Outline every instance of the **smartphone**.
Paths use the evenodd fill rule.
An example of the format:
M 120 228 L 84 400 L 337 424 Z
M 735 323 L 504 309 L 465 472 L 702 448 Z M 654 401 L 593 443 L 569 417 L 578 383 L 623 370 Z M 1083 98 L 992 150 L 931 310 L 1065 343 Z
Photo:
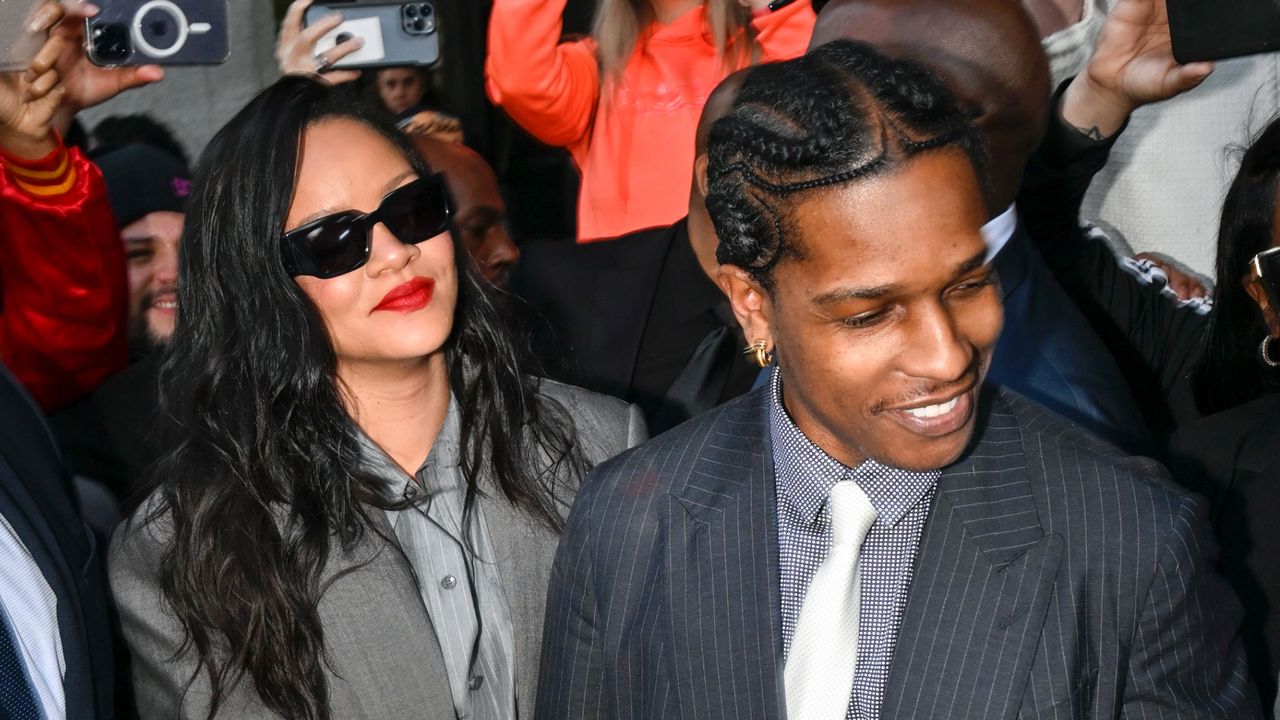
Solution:
M 106 67 L 150 64 L 171 65 L 212 65 L 224 63 L 228 56 L 228 15 L 227 0 L 95 0 L 101 12 L 86 21 L 87 54 L 92 63 Z
M 0 0 L 0 72 L 24 70 L 45 42 L 48 33 L 31 33 L 28 28 L 38 8 L 44 4 L 44 0 Z
M 361 37 L 364 42 L 363 47 L 334 64 L 334 68 L 355 69 L 410 65 L 428 66 L 438 62 L 440 53 L 436 10 L 433 3 L 420 0 L 405 0 L 394 2 L 361 0 L 357 2 L 331 2 L 315 4 L 307 9 L 303 23 L 310 25 L 335 12 L 343 15 L 343 23 L 319 39 L 315 49 L 319 54 L 352 37 Z
M 1179 63 L 1218 60 L 1270 52 L 1280 50 L 1280 3 L 1275 0 L 1166 0 L 1174 57 Z

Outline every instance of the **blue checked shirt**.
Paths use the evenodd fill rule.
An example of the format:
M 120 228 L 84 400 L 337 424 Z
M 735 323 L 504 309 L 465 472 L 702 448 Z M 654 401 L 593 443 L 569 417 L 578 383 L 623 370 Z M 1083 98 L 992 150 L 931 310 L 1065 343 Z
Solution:
M 773 372 L 770 422 L 776 480 L 784 654 L 788 654 L 803 601 L 811 580 L 830 549 L 832 533 L 827 497 L 836 483 L 847 478 L 857 482 L 879 513 L 863 544 L 860 554 L 861 588 L 857 667 L 847 720 L 867 720 L 878 718 L 924 527 L 941 471 L 913 472 L 887 467 L 868 459 L 856 468 L 847 468 L 814 445 L 792 421 L 782 404 L 781 373 Z

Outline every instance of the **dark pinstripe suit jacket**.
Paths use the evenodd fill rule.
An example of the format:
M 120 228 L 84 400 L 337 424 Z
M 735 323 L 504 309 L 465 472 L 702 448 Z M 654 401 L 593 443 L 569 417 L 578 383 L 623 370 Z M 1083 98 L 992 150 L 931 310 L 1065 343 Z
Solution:
M 1248 718 L 1261 716 L 1237 637 L 1239 604 L 1211 567 L 1215 551 L 1198 502 L 1075 427 L 1020 398 L 992 391 L 983 401 L 975 442 L 964 457 L 944 472 L 927 524 L 882 710 L 883 718 Z M 764 391 L 758 389 L 593 470 L 578 498 L 558 550 L 549 592 L 537 710 L 539 720 L 570 718 L 758 720 L 784 717 L 774 485 Z

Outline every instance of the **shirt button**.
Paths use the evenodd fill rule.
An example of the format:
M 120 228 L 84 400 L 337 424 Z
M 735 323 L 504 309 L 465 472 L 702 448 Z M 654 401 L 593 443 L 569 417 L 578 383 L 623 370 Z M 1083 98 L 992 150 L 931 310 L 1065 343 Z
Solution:
M 468 681 L 468 688 L 473 691 L 477 690 L 482 686 L 484 679 L 483 675 L 472 675 Z
M 447 590 L 453 589 L 457 584 L 457 580 L 455 576 L 451 575 L 446 575 L 440 582 L 441 587 Z

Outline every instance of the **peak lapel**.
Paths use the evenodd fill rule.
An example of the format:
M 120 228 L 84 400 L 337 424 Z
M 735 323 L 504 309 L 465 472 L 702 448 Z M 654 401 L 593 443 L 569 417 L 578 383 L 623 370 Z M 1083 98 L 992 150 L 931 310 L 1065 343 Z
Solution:
M 772 463 L 767 441 L 765 402 L 768 392 L 755 391 L 753 402 L 738 403 L 725 410 L 707 437 L 688 484 L 670 499 L 670 540 L 665 559 L 671 621 L 670 650 L 681 707 L 687 710 L 686 717 L 702 720 L 764 720 L 781 716 L 780 615 L 778 593 L 777 536 Z
M 977 429 L 979 440 L 966 458 L 944 472 L 922 542 L 915 576 L 898 641 L 882 711 L 883 718 L 1015 718 L 1031 667 L 1064 545 L 1061 536 L 1044 534 L 1027 477 L 1021 434 L 1014 417 L 988 395 L 984 400 L 986 425 Z

